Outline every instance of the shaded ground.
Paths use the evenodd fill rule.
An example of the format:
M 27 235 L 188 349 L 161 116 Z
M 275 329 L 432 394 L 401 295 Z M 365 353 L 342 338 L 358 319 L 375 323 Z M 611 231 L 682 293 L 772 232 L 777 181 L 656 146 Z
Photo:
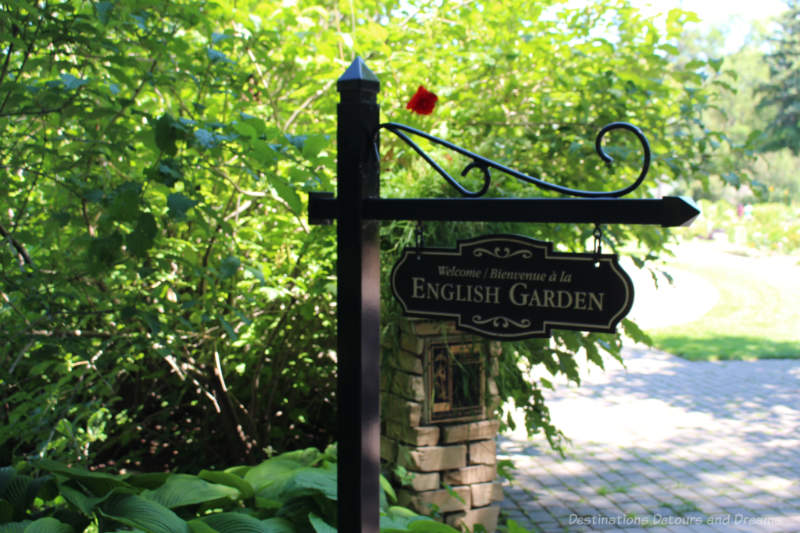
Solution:
M 574 443 L 565 461 L 548 449 L 544 439 L 529 442 L 511 437 L 500 440 L 499 457 L 511 459 L 518 468 L 516 481 L 506 490 L 505 515 L 536 531 L 600 531 L 604 530 L 694 532 L 727 531 L 800 532 L 800 361 L 774 360 L 751 362 L 687 362 L 667 354 L 636 348 L 626 350 L 627 371 L 617 364 L 604 373 L 594 370 L 579 388 L 561 387 L 548 398 L 553 418 Z
M 638 346 L 624 350 L 626 368 L 610 360 L 605 371 L 595 368 L 586 369 L 580 389 L 562 383 L 547 396 L 554 422 L 574 441 L 565 460 L 550 451 L 544 438 L 529 442 L 520 434 L 502 437 L 498 449 L 499 459 L 510 458 L 518 468 L 516 481 L 507 487 L 503 515 L 534 531 L 704 532 L 800 532 L 800 360 L 689 362 L 671 355 Z M 696 276 L 677 276 L 675 285 L 659 292 L 657 299 L 632 266 L 626 266 L 636 283 L 637 303 L 632 313 L 647 328 L 693 321 L 713 306 L 716 295 L 709 283 Z M 749 271 L 758 281 L 781 287 L 800 287 L 800 270 L 794 258 L 757 259 L 730 253 L 724 246 L 692 243 L 679 249 L 682 259 L 690 253 L 693 261 L 714 263 Z

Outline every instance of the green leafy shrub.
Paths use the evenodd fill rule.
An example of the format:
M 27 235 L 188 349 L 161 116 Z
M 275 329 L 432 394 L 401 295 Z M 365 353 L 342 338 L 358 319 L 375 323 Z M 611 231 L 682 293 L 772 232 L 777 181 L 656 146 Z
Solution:
M 605 140 L 617 163 L 609 171 L 594 152 L 594 134 L 610 121 L 627 120 L 642 128 L 653 145 L 652 174 L 660 180 L 702 179 L 719 171 L 708 153 L 726 138 L 702 125 L 716 61 L 677 64 L 678 42 L 687 14 L 673 10 L 662 24 L 644 17 L 624 2 L 569 8 L 557 2 L 523 1 L 510 10 L 502 3 L 446 5 L 431 2 L 299 0 L 194 3 L 142 0 L 34 2 L 11 0 L 0 5 L 0 197 L 0 461 L 25 456 L 141 470 L 195 470 L 227 464 L 231 455 L 255 465 L 273 452 L 331 443 L 335 432 L 335 236 L 333 227 L 308 226 L 305 193 L 334 188 L 335 81 L 358 52 L 382 80 L 380 100 L 385 118 L 406 122 L 521 170 L 567 186 L 603 190 L 626 184 L 637 174 L 641 158 L 635 141 L 621 133 Z M 525 407 L 529 431 L 544 430 L 554 443 L 559 442 L 542 395 L 549 373 L 564 373 L 575 382 L 584 357 L 599 364 L 604 351 L 619 356 L 621 336 L 558 332 L 552 342 L 530 341 L 507 346 L 498 383 L 502 395 Z M 454 193 L 407 148 L 387 136 L 381 151 L 383 196 L 447 197 Z M 592 229 L 577 224 L 504 227 L 556 243 L 561 250 L 583 251 Z M 652 257 L 663 250 L 669 234 L 661 228 L 605 227 L 606 250 L 634 240 Z M 430 224 L 429 244 L 451 245 L 460 235 L 504 229 L 499 226 Z M 440 95 L 436 110 L 426 118 L 410 115 L 404 105 L 421 82 Z M 499 175 L 488 194 L 506 197 L 546 194 Z M 407 224 L 384 227 L 385 265 L 411 230 Z M 465 161 L 444 162 L 458 176 Z M 478 171 L 463 178 L 473 187 Z
M 111 475 L 46 459 L 0 468 L 0 532 L 52 533 L 134 531 L 149 533 L 325 533 L 335 530 L 337 507 L 336 449 L 332 446 L 322 452 L 313 448 L 280 454 L 253 466 L 238 466 L 216 471 L 202 470 L 198 474 L 166 473 Z M 455 529 L 388 503 L 395 495 L 384 481 L 381 502 L 381 531 L 385 533 L 421 532 L 457 533 Z
M 800 207 L 779 203 L 760 203 L 752 204 L 746 213 L 741 216 L 737 215 L 737 207 L 725 201 L 712 202 L 707 200 L 699 200 L 702 216 L 690 227 L 679 231 L 681 235 L 691 238 L 711 238 L 715 232 L 723 232 L 730 242 L 766 251 L 794 254 L 800 251 Z

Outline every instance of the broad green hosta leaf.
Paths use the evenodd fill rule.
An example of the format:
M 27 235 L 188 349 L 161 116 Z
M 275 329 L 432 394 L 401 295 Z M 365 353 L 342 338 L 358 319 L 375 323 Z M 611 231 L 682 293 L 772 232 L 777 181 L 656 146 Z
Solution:
M 14 509 L 13 505 L 4 499 L 0 499 L 0 523 L 10 522 L 13 518 Z
M 42 459 L 35 462 L 35 466 L 48 471 L 59 476 L 79 481 L 84 486 L 97 496 L 101 496 L 105 495 L 115 488 L 130 487 L 124 480 L 124 476 L 116 476 L 100 472 L 93 472 L 81 467 L 70 467 L 58 462 L 46 459 Z
M 184 506 L 210 502 L 226 498 L 234 499 L 239 495 L 239 491 L 232 487 L 210 483 L 196 476 L 185 474 L 172 474 L 163 485 L 154 490 L 148 490 L 141 493 L 142 497 L 158 503 L 170 509 Z
M 188 524 L 171 510 L 156 502 L 134 494 L 115 494 L 100 506 L 100 512 L 104 515 L 128 526 L 141 529 L 150 533 L 191 533 Z
M 459 533 L 459 530 L 445 524 L 438 522 L 426 517 L 420 517 L 419 519 L 409 522 L 406 527 L 396 528 L 384 528 L 382 521 L 380 529 L 381 533 L 407 533 L 411 532 L 424 533 Z
M 135 474 L 127 478 L 127 482 L 136 487 L 144 489 L 150 489 L 154 490 L 163 485 L 172 474 L 168 472 L 155 472 L 151 473 Z
M 198 475 L 200 478 L 210 482 L 231 487 L 235 487 L 239 492 L 242 499 L 248 500 L 254 497 L 254 489 L 250 484 L 241 477 L 228 472 L 219 472 L 207 470 L 201 470 Z
M 271 458 L 253 467 L 248 469 L 243 478 L 257 491 L 269 484 L 274 482 L 278 477 L 295 470 L 315 464 L 319 460 L 322 455 L 320 451 L 314 448 L 310 448 L 303 450 L 298 450 L 282 454 Z
M 71 526 L 51 517 L 44 517 L 46 518 L 41 518 L 31 523 L 24 529 L 24 533 L 73 533 L 74 530 Z
M 219 533 L 218 531 L 199 519 L 195 519 L 187 522 L 190 528 L 192 533 Z
M 308 518 L 310 522 L 316 533 L 336 533 L 337 529 L 326 522 L 323 519 L 312 513 L 310 513 Z
M 30 520 L 19 522 L 13 522 L 4 524 L 0 524 L 0 533 L 25 533 L 25 528 L 32 523 Z
M 266 499 L 283 501 L 307 495 L 320 494 L 331 500 L 337 500 L 337 483 L 336 466 L 331 463 L 323 467 L 305 467 L 278 475 L 273 478 L 272 482 L 267 484 L 257 491 L 258 496 Z
M 219 532 L 230 533 L 295 533 L 295 530 L 291 523 L 284 519 L 280 518 L 272 518 L 264 520 L 259 520 L 249 515 L 241 513 L 229 512 L 204 516 L 200 520 Z

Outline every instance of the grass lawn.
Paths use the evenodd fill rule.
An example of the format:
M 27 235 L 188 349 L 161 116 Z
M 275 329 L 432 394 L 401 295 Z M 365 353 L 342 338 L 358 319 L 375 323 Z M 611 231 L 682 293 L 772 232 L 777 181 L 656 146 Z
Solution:
M 756 279 L 746 272 L 707 264 L 697 265 L 677 263 L 675 268 L 697 274 L 712 283 L 719 292 L 719 299 L 709 312 L 694 322 L 648 331 L 657 348 L 690 360 L 749 360 L 768 358 L 800 358 L 800 285 L 780 288 L 761 279 Z M 767 269 L 762 276 L 770 276 Z

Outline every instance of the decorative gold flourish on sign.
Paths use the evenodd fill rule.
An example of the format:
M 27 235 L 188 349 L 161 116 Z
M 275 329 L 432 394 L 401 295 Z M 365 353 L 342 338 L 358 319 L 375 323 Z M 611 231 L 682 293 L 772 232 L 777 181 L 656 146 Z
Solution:
M 519 328 L 526 328 L 531 326 L 531 321 L 528 319 L 524 319 L 519 322 L 504 316 L 491 317 L 486 319 L 479 315 L 474 315 L 471 320 L 476 324 L 482 325 L 491 322 L 493 327 L 498 327 L 507 328 L 512 325 Z
M 495 247 L 493 251 L 491 251 L 485 248 L 477 248 L 473 250 L 473 255 L 476 257 L 481 257 L 485 254 L 500 259 L 506 259 L 520 254 L 524 258 L 529 259 L 533 257 L 533 253 L 531 251 L 523 249 L 519 249 L 513 252 L 507 247 Z

